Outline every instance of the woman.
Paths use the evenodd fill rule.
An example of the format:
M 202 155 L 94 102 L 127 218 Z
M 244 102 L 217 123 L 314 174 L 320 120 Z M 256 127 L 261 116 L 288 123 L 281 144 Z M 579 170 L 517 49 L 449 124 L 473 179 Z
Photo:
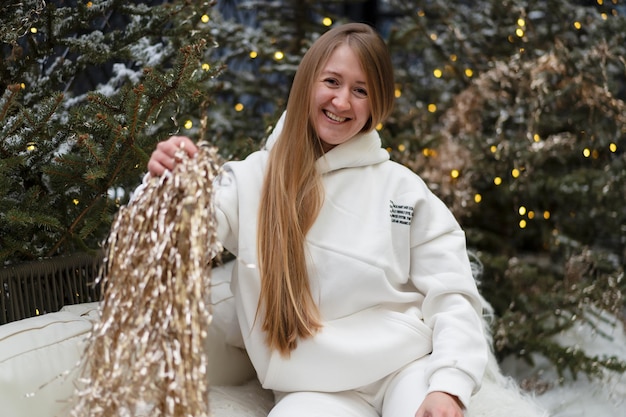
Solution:
M 320 37 L 304 56 L 294 80 L 287 107 L 264 148 L 242 161 L 227 163 L 216 195 L 218 235 L 224 246 L 239 258 L 231 282 L 243 342 L 263 386 L 275 392 L 277 402 L 270 417 L 317 416 L 462 417 L 471 395 L 478 389 L 487 361 L 488 348 L 481 327 L 481 304 L 466 252 L 464 234 L 446 206 L 430 192 L 418 175 L 390 160 L 374 127 L 385 120 L 393 107 L 394 87 L 391 61 L 384 42 L 377 33 L 365 24 L 347 24 L 332 29 Z M 175 166 L 175 153 L 182 145 L 192 157 L 198 149 L 188 137 L 174 136 L 158 145 L 147 166 L 151 175 L 161 175 Z

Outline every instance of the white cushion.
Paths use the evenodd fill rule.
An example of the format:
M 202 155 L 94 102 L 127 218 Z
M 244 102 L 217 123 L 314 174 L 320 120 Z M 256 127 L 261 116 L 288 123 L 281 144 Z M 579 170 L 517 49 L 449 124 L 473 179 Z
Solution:
M 234 386 L 212 386 L 209 395 L 209 407 L 213 417 L 266 417 L 274 404 L 274 397 L 272 392 L 268 390 L 264 390 L 256 378 L 242 385 Z
M 66 400 L 72 396 L 74 388 L 74 381 L 78 373 L 78 366 L 86 338 L 92 326 L 92 321 L 69 312 L 59 312 L 17 321 L 0 326 L 0 402 L 3 415 L 13 417 L 43 417 L 66 416 L 71 406 Z
M 93 322 L 98 321 L 100 317 L 99 307 L 100 303 L 96 302 L 90 302 L 92 303 L 87 303 L 68 305 L 62 307 L 60 311 L 72 313 L 73 315 L 80 316 L 89 320 Z

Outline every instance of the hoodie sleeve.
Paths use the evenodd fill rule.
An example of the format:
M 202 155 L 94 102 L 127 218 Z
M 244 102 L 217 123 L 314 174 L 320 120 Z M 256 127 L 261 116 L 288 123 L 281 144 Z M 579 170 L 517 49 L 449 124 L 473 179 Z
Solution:
M 218 239 L 227 250 L 236 255 L 238 251 L 239 213 L 239 208 L 238 195 L 236 181 L 228 163 L 224 165 L 221 175 L 214 182 L 215 191 L 217 234 Z
M 472 273 L 466 249 L 465 235 L 449 210 L 432 192 L 426 190 L 424 198 L 419 201 L 415 209 L 411 234 L 411 262 L 410 273 L 412 282 L 425 297 L 422 306 L 424 322 L 433 330 L 433 350 L 428 371 L 429 383 L 429 392 L 442 391 L 457 396 L 467 408 L 470 396 L 478 390 L 486 366 L 488 354 L 488 345 L 483 333 L 481 300 Z

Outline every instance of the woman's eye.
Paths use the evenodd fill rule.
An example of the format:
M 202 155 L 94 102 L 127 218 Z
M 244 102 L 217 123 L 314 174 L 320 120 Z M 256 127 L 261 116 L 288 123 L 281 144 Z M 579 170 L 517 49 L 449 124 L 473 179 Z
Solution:
M 367 90 L 366 90 L 363 88 L 356 88 L 354 91 L 356 96 L 361 97 L 367 97 L 368 95 Z
M 328 78 L 326 79 L 324 79 L 324 83 L 325 83 L 330 86 L 336 86 L 338 85 L 338 81 L 336 79 Z

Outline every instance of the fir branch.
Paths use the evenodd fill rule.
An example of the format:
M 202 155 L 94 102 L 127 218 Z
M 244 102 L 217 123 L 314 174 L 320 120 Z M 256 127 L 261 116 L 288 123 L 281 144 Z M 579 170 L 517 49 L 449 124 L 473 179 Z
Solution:
M 98 194 L 87 205 L 76 217 L 60 238 L 56 242 L 51 248 L 48 252 L 46 256 L 49 257 L 54 256 L 57 252 L 57 251 L 61 246 L 69 237 L 73 235 L 75 230 L 83 220 L 84 217 L 87 216 L 96 205 L 103 197 L 102 195 Z
M 146 119 L 141 123 L 139 119 L 141 112 L 141 105 L 144 95 L 145 88 L 143 84 L 139 84 L 138 86 L 133 89 L 134 99 L 134 104 L 130 122 L 127 145 L 133 146 L 135 142 L 135 138 L 138 134 L 139 126 L 143 129 L 148 120 L 152 111 L 153 107 L 149 109 L 146 115 Z
M 21 85 L 17 84 L 12 84 L 6 87 L 5 92 L 2 97 L 2 106 L 0 106 L 0 120 L 4 120 L 7 118 L 10 111 L 16 104 L 16 100 L 19 96 L 21 89 Z
M 28 213 L 21 209 L 10 209 L 6 214 L 6 220 L 17 225 L 28 226 L 34 225 L 40 227 L 58 230 L 62 229 L 62 226 L 57 218 L 52 215 L 49 215 L 41 213 Z

